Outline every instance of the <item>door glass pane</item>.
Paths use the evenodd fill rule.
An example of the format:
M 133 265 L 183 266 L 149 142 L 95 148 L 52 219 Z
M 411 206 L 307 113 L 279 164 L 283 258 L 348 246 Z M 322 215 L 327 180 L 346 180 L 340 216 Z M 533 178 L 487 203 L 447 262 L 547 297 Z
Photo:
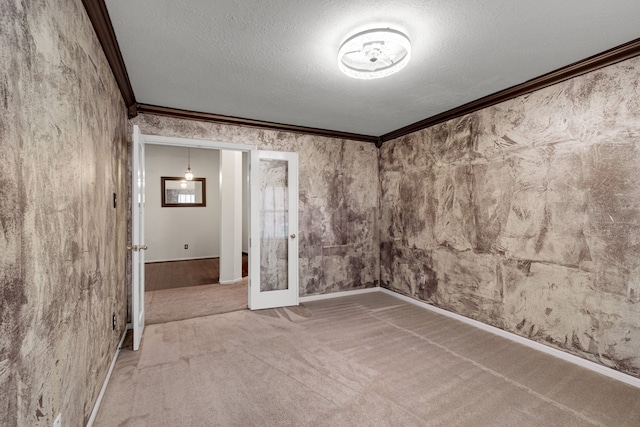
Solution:
M 286 160 L 272 160 L 262 159 L 260 163 L 261 202 L 260 207 L 261 215 L 260 284 L 261 291 L 284 290 L 288 288 L 288 222 L 289 218 L 288 209 L 288 166 Z

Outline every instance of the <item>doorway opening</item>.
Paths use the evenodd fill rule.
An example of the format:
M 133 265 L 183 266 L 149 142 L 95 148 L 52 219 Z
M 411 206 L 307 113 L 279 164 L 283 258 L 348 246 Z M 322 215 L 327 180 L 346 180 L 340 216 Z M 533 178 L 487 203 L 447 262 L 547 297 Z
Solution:
M 155 145 L 182 147 L 187 149 L 200 148 L 223 150 L 221 156 L 230 153 L 236 167 L 227 170 L 241 171 L 239 153 L 247 152 L 248 204 L 248 233 L 248 278 L 247 291 L 248 307 L 252 310 L 298 305 L 299 296 L 298 275 L 298 153 L 257 150 L 255 146 L 194 139 L 148 135 L 141 134 L 139 126 L 134 125 L 132 151 L 132 242 L 128 247 L 132 252 L 131 325 L 133 331 L 133 350 L 137 350 L 140 346 L 145 324 L 145 255 L 149 247 L 145 238 L 146 180 L 145 147 Z M 225 205 L 220 204 L 220 215 L 224 223 L 224 216 L 236 216 L 243 211 L 238 197 L 234 197 L 233 185 L 224 186 L 224 182 L 236 184 L 242 180 L 229 179 L 225 172 L 226 168 L 221 168 L 220 177 L 222 199 L 233 198 L 235 209 L 225 209 Z M 228 263 L 221 261 L 220 266 L 220 284 L 234 282 L 240 274 L 225 270 L 225 266 L 240 266 L 237 262 Z M 232 242 L 239 242 L 242 228 L 236 220 L 233 227 L 221 227 L 219 235 L 234 235 Z M 226 245 L 221 245 L 221 256 L 240 257 L 239 247 L 226 250 Z M 203 205 L 204 197 L 191 204 Z
M 248 152 L 232 152 L 206 147 L 147 144 L 145 151 L 145 242 L 148 248 L 145 254 L 145 323 L 149 325 L 225 313 L 248 308 L 248 184 Z M 197 181 L 200 189 L 188 187 L 184 168 L 194 172 L 191 182 Z M 232 208 L 234 203 L 242 211 L 224 215 L 222 210 Z M 201 203 L 181 203 L 181 199 L 196 198 Z M 229 189 L 221 187 L 223 178 L 232 193 L 229 198 Z M 222 231 L 240 229 L 237 235 Z M 236 165 L 234 155 L 241 158 Z M 221 262 L 237 264 L 221 266 Z

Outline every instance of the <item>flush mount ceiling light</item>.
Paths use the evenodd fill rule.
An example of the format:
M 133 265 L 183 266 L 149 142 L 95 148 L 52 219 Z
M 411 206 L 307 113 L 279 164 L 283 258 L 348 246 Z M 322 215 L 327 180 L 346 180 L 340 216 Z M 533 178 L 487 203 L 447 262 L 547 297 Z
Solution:
M 374 79 L 388 76 L 399 71 L 407 65 L 411 56 L 411 46 L 409 38 L 402 32 L 388 28 L 372 29 L 360 32 L 350 37 L 340 46 L 338 54 L 338 64 L 341 71 L 351 77 L 362 79 Z

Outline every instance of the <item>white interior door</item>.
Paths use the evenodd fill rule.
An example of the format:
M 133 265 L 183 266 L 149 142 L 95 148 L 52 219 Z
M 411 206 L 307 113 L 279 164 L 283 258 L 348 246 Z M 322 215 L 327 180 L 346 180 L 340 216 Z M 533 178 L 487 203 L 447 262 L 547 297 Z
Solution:
M 250 174 L 251 214 L 250 235 L 250 245 L 249 306 L 251 310 L 298 305 L 298 189 L 298 157 L 296 153 L 263 151 L 253 150 L 251 153 Z
M 144 242 L 144 214 L 145 192 L 145 141 L 138 126 L 134 125 L 132 152 L 132 242 L 131 248 L 132 252 L 132 311 L 133 337 L 133 350 L 138 350 L 141 342 L 145 321 L 144 317 L 145 267 L 145 252 L 147 248 Z

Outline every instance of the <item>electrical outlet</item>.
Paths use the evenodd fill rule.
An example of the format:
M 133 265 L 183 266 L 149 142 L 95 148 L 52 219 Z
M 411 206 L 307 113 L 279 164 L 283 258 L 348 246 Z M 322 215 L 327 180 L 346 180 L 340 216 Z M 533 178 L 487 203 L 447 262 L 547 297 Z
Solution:
M 185 244 L 184 247 L 185 250 L 189 249 L 188 248 L 188 244 Z
M 116 329 L 117 321 L 116 314 L 114 314 L 116 313 L 112 314 L 112 330 L 114 330 Z
M 61 421 L 61 414 L 58 414 L 58 415 L 55 420 L 53 424 L 53 427 L 60 427 L 62 426 Z

